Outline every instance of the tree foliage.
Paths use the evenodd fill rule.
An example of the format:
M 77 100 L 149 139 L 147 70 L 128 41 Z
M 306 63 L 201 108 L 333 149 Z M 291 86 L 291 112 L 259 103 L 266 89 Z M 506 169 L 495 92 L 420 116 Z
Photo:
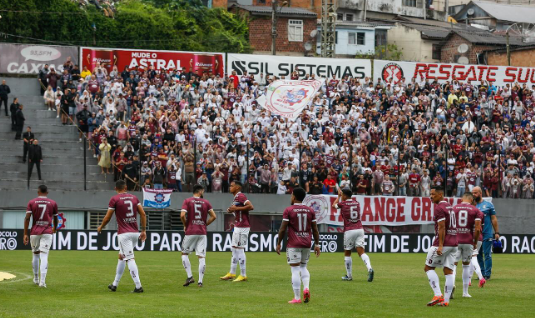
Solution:
M 39 43 L 90 46 L 95 42 L 98 47 L 153 49 L 217 52 L 228 52 L 247 53 L 252 50 L 248 42 L 248 27 L 245 19 L 220 8 L 209 9 L 197 0 L 126 0 L 119 3 L 114 18 L 105 17 L 95 6 L 89 5 L 85 8 L 81 8 L 75 3 L 69 0 L 0 0 L 0 10 L 8 10 L 0 13 L 2 17 L 0 21 L 0 41 L 20 43 Z

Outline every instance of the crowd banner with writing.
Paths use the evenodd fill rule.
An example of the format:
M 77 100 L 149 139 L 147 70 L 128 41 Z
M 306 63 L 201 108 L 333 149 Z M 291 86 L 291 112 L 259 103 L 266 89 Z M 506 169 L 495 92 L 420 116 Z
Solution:
M 0 73 L 7 74 L 38 74 L 45 64 L 49 64 L 50 68 L 54 68 L 56 71 L 63 72 L 63 65 L 69 56 L 74 64 L 78 64 L 78 48 L 73 46 L 34 45 L 28 44 L 18 44 L 0 43 Z
M 68 230 L 62 229 L 53 235 L 52 250 L 118 251 L 119 248 L 116 231 L 103 231 L 100 235 L 97 231 L 79 230 Z M 365 251 L 376 253 L 425 253 L 431 245 L 433 240 L 433 234 L 374 234 L 366 233 L 365 238 Z M 176 252 L 181 251 L 181 244 L 185 233 L 176 231 L 148 231 L 146 242 L 137 241 L 136 251 L 159 251 Z M 527 254 L 535 254 L 535 235 L 513 235 L 505 234 L 500 237 L 504 253 Z M 251 232 L 245 249 L 249 252 L 275 252 L 278 233 L 268 232 Z M 31 250 L 30 245 L 23 245 L 23 229 L 2 229 L 0 233 L 0 250 Z M 207 232 L 207 252 L 230 252 L 232 244 L 232 232 Z M 343 252 L 343 233 L 320 233 L 320 240 L 319 244 L 322 252 Z M 285 246 L 283 241 L 283 251 Z
M 355 196 L 352 198 L 360 203 L 361 213 L 360 217 L 363 225 L 376 225 L 393 226 L 433 224 L 433 204 L 430 198 L 424 197 L 384 196 Z M 317 224 L 343 225 L 343 220 L 339 210 L 335 209 L 332 205 L 338 196 L 333 195 L 308 195 L 302 203 L 313 208 L 316 213 Z M 461 202 L 461 198 L 445 198 L 452 206 Z M 491 202 L 491 198 L 483 198 Z
M 147 189 L 143 188 L 143 206 L 146 207 L 161 209 L 169 207 L 171 204 L 171 195 L 174 190 L 163 190 Z
M 374 79 L 380 78 L 388 83 L 397 83 L 404 77 L 407 84 L 414 78 L 419 82 L 427 79 L 430 83 L 436 80 L 440 83 L 456 80 L 478 84 L 483 81 L 487 81 L 499 87 L 509 84 L 517 83 L 530 85 L 535 84 L 535 68 L 526 67 L 504 66 L 480 65 L 447 64 L 443 63 L 413 62 L 404 62 L 380 60 L 374 60 Z
M 99 48 L 81 47 L 80 51 L 81 67 L 87 66 L 92 72 L 98 63 L 103 64 L 106 69 L 110 72 L 115 65 L 121 73 L 125 67 L 133 68 L 137 66 L 142 69 L 146 69 L 152 65 L 157 70 L 175 70 L 173 69 L 182 70 L 184 67 L 186 72 L 191 72 L 200 75 L 204 73 L 210 73 L 224 75 L 224 54 L 220 53 L 190 52 L 131 49 L 113 49 Z
M 270 55 L 235 54 L 227 54 L 228 60 L 227 71 L 229 75 L 234 71 L 240 76 L 247 72 L 257 78 L 261 73 L 265 76 L 272 75 L 289 79 L 294 70 L 297 70 L 300 78 L 304 77 L 306 74 L 315 75 L 320 77 L 331 78 L 334 74 L 337 78 L 341 78 L 347 75 L 356 78 L 364 78 L 371 75 L 371 61 L 366 59 L 339 59 L 307 57 L 276 56 Z
M 271 113 L 295 120 L 301 113 L 304 108 L 311 103 L 314 97 L 324 83 L 324 79 L 318 79 L 316 80 L 276 80 L 268 86 L 266 94 L 257 99 L 258 104 L 271 112 Z

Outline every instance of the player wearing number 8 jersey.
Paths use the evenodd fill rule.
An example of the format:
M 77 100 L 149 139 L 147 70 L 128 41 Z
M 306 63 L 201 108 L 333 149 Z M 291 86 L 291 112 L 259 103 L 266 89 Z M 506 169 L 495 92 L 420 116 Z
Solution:
M 454 283 L 453 270 L 457 248 L 456 225 L 456 220 L 452 208 L 448 202 L 444 200 L 444 193 L 442 187 L 434 187 L 431 191 L 430 196 L 432 201 L 435 205 L 433 218 L 435 225 L 435 238 L 431 247 L 429 248 L 424 270 L 427 274 L 430 285 L 434 293 L 434 298 L 426 305 L 431 306 L 437 305 L 444 306 L 449 306 L 449 302 Z M 443 297 L 440 289 L 439 278 L 435 270 L 436 267 L 443 267 L 446 280 Z
M 112 291 L 115 292 L 125 269 L 127 264 L 135 286 L 134 293 L 142 293 L 143 289 L 140 281 L 138 269 L 134 257 L 134 249 L 137 244 L 138 240 L 145 241 L 146 237 L 146 214 L 137 197 L 126 192 L 126 184 L 124 180 L 120 180 L 116 182 L 115 190 L 118 194 L 112 197 L 109 204 L 107 213 L 97 230 L 99 234 L 109 222 L 113 214 L 115 213 L 118 226 L 118 240 L 120 249 L 115 281 L 107 287 Z M 141 235 L 138 229 L 137 218 L 139 212 L 141 223 Z
M 186 199 L 183 203 L 181 213 L 181 219 L 184 226 L 185 234 L 182 246 L 182 262 L 187 274 L 187 278 L 184 286 L 188 286 L 194 282 L 192 274 L 191 265 L 189 259 L 189 255 L 194 249 L 199 259 L 199 274 L 198 287 L 204 286 L 202 282 L 206 267 L 205 259 L 206 255 L 207 239 L 207 226 L 216 220 L 216 216 L 211 205 L 207 200 L 203 199 L 204 190 L 203 186 L 196 184 L 193 189 L 193 197 Z M 208 214 L 211 217 L 207 220 Z
M 312 244 L 312 234 L 315 242 L 314 252 L 318 258 L 320 254 L 319 241 L 319 235 L 314 210 L 311 208 L 302 204 L 306 196 L 306 191 L 302 188 L 295 188 L 292 193 L 291 200 L 292 205 L 284 210 L 283 215 L 283 220 L 279 232 L 277 242 L 276 252 L 280 255 L 281 249 L 281 243 L 288 228 L 288 236 L 286 253 L 288 263 L 291 267 L 292 279 L 292 288 L 294 292 L 294 298 L 287 303 L 294 304 L 301 303 L 300 291 L 301 289 L 301 281 L 303 284 L 303 297 L 306 304 L 310 299 L 310 292 L 309 288 L 310 278 L 310 274 L 307 268 L 310 255 L 310 248 Z
M 34 277 L 34 283 L 40 287 L 46 288 L 46 278 L 48 267 L 48 254 L 53 241 L 52 234 L 56 232 L 58 224 L 58 208 L 55 201 L 47 198 L 48 192 L 46 185 L 41 185 L 38 189 L 38 197 L 28 202 L 24 226 L 24 245 L 31 244 L 33 254 L 32 265 Z M 28 238 L 28 230 L 30 218 L 34 219 L 31 229 L 30 235 Z M 51 227 L 52 221 L 54 226 Z M 40 279 L 39 276 L 39 269 L 40 271 Z M 39 265 L 39 260 L 41 264 Z
M 353 249 L 356 248 L 357 252 L 367 268 L 368 272 L 368 282 L 372 282 L 374 277 L 374 271 L 372 268 L 370 260 L 364 249 L 364 238 L 365 240 L 364 232 L 360 218 L 360 203 L 352 199 L 352 193 L 350 189 L 346 188 L 342 190 L 339 190 L 337 198 L 333 204 L 333 208 L 340 209 L 340 213 L 344 221 L 344 243 L 345 263 L 347 275 L 341 278 L 346 281 L 352 281 L 352 261 L 351 254 Z
M 242 187 L 241 183 L 237 181 L 233 181 L 230 185 L 230 192 L 235 196 L 231 206 L 228 208 L 227 212 L 235 214 L 235 220 L 232 241 L 232 246 L 231 250 L 232 254 L 230 272 L 219 279 L 223 280 L 232 280 L 235 282 L 240 282 L 247 281 L 246 270 L 246 263 L 245 248 L 247 245 L 250 228 L 249 219 L 249 212 L 254 209 L 253 205 L 241 191 Z M 240 274 L 236 279 L 236 270 L 239 262 L 240 268 Z

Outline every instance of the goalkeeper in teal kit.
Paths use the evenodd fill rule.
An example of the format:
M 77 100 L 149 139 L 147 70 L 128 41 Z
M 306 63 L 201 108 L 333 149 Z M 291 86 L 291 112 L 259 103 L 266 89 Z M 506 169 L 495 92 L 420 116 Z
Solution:
M 482 230 L 483 240 L 482 247 L 479 251 L 478 258 L 478 262 L 481 268 L 482 274 L 485 280 L 489 280 L 491 276 L 492 264 L 492 248 L 494 239 L 499 240 L 499 235 L 498 224 L 494 205 L 490 202 L 484 201 L 482 197 L 482 192 L 480 187 L 474 187 L 472 191 L 477 204 L 476 206 L 484 215 L 484 219 L 482 220 L 483 226 L 483 232 Z

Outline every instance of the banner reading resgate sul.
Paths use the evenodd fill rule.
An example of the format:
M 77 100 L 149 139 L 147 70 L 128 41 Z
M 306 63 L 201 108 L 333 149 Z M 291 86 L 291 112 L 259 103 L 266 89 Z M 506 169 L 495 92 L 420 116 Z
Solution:
M 87 66 L 89 70 L 93 70 L 98 63 L 104 64 L 108 72 L 112 70 L 113 66 L 117 66 L 120 73 L 126 67 L 132 68 L 137 66 L 144 69 L 148 68 L 152 64 L 156 70 L 164 69 L 169 70 L 185 68 L 186 72 L 192 72 L 201 76 L 204 72 L 223 75 L 224 73 L 224 54 L 220 53 L 187 52 L 173 51 L 125 49 L 112 49 L 81 47 L 80 51 L 81 67 Z
M 448 64 L 442 63 L 410 62 L 404 62 L 380 60 L 374 60 L 374 79 L 380 78 L 388 83 L 392 82 L 397 84 L 403 76 L 407 84 L 414 78 L 418 81 L 422 81 L 427 79 L 431 82 L 436 80 L 440 83 L 444 83 L 447 81 L 459 80 L 464 82 L 469 81 L 474 84 L 478 84 L 482 81 L 487 81 L 493 83 L 497 86 L 503 86 L 508 83 L 535 84 L 535 68 L 506 66 L 476 65 Z
M 395 226 L 412 225 L 433 224 L 433 204 L 430 198 L 424 197 L 382 196 L 355 196 L 352 198 L 360 203 L 361 213 L 360 217 L 363 225 L 374 225 Z M 317 224 L 343 225 L 343 220 L 339 210 L 331 207 L 338 196 L 332 195 L 308 195 L 305 199 L 303 203 L 308 206 L 312 207 L 316 213 Z M 455 205 L 461 202 L 461 198 L 445 198 L 451 205 Z M 491 202 L 491 198 L 483 198 Z

